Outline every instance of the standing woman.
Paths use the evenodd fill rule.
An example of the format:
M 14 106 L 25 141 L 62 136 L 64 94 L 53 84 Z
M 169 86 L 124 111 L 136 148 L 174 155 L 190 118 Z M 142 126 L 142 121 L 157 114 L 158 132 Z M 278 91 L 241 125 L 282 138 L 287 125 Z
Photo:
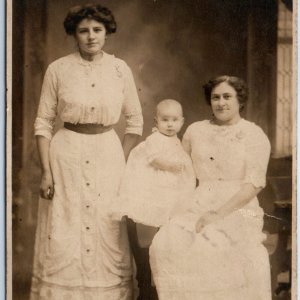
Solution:
M 163 226 L 154 238 L 150 251 L 152 271 L 160 300 L 271 300 L 270 271 L 268 252 L 262 243 L 264 239 L 263 228 L 263 212 L 256 197 L 265 185 L 266 171 L 270 153 L 270 145 L 267 137 L 257 125 L 242 118 L 239 113 L 244 107 L 247 97 L 245 82 L 239 78 L 231 76 L 219 76 L 208 82 L 204 87 L 206 99 L 212 109 L 213 119 L 196 122 L 189 126 L 183 138 L 183 146 L 191 156 L 199 185 L 194 193 L 194 205 L 189 211 L 174 219 L 167 225 Z
M 40 189 L 41 197 L 39 205 L 31 296 L 31 300 L 58 300 L 62 299 L 83 300 L 113 299 L 118 300 L 132 299 L 132 268 L 126 228 L 124 223 L 110 220 L 109 215 L 109 206 L 118 189 L 125 163 L 130 151 L 137 143 L 143 124 L 141 108 L 131 70 L 124 61 L 102 51 L 107 36 L 116 31 L 116 23 L 111 11 L 100 5 L 84 5 L 71 8 L 65 19 L 64 26 L 66 33 L 73 36 L 78 46 L 78 52 L 63 57 L 50 64 L 45 75 L 37 117 L 35 123 L 35 132 L 42 168 L 42 179 Z M 123 150 L 119 139 L 112 127 L 119 119 L 122 111 L 127 121 L 123 143 Z M 58 115 L 64 123 L 64 128 L 60 129 L 52 138 L 53 126 Z

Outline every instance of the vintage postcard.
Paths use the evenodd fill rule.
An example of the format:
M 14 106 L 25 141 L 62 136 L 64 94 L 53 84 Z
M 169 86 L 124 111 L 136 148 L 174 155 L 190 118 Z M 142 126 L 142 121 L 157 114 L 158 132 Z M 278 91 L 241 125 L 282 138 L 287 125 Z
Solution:
M 113 0 L 92 1 L 74 0 L 7 1 L 7 147 L 6 275 L 7 300 L 97 300 L 102 299 L 217 300 L 288 300 L 297 298 L 296 234 L 297 46 L 297 2 L 290 0 Z

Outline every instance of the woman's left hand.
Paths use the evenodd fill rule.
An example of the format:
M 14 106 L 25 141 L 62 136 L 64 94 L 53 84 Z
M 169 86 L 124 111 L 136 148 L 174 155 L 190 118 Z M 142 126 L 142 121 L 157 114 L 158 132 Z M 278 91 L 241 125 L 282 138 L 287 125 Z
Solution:
M 199 218 L 196 224 L 196 233 L 200 233 L 203 229 L 207 225 L 212 223 L 219 219 L 219 217 L 216 211 L 209 211 L 207 212 Z

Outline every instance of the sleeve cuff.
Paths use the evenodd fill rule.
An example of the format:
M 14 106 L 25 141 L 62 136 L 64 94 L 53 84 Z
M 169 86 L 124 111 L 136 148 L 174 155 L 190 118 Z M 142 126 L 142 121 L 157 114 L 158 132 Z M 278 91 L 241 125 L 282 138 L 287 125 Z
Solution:
M 143 131 L 143 127 L 126 127 L 125 132 L 125 134 L 133 134 L 137 135 L 142 136 Z
M 42 136 L 48 139 L 49 140 L 53 139 L 52 138 L 52 134 L 49 132 L 45 130 L 36 130 L 34 134 L 36 136 Z
M 125 115 L 126 121 L 126 125 L 125 134 L 134 134 L 139 135 L 141 136 L 143 132 L 143 118 L 141 112 L 134 114 Z
M 53 124 L 48 120 L 44 118 L 38 117 L 37 117 L 34 124 L 34 135 L 36 136 L 38 135 L 43 136 L 50 140 L 52 139 L 53 133 L 52 135 L 53 129 Z
M 245 183 L 251 183 L 254 187 L 259 188 L 264 188 L 266 185 L 266 179 L 265 174 L 261 175 L 257 174 L 253 174 L 246 177 L 248 178 L 245 179 Z

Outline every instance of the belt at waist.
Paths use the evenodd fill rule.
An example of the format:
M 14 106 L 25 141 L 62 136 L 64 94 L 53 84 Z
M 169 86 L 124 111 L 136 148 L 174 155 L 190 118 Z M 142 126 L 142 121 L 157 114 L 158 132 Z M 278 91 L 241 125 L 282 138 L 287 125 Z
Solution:
M 86 134 L 98 134 L 106 132 L 112 129 L 112 127 L 111 125 L 107 126 L 105 126 L 101 124 L 95 124 L 91 123 L 83 124 L 82 123 L 74 124 L 66 122 L 65 121 L 64 126 L 65 128 L 72 131 L 79 133 Z

